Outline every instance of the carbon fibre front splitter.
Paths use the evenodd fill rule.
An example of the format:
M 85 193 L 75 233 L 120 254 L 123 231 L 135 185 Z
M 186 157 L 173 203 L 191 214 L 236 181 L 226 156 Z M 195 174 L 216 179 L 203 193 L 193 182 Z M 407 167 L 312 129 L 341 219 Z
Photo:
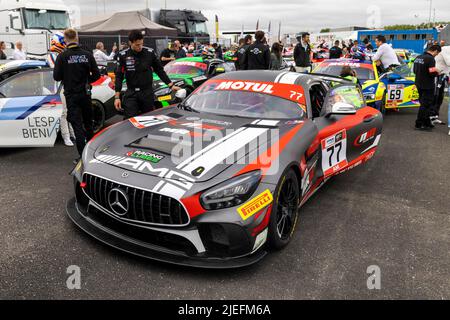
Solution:
M 203 258 L 191 257 L 163 248 L 126 237 L 99 224 L 80 212 L 80 208 L 77 205 L 74 197 L 67 202 L 66 207 L 67 214 L 75 224 L 89 235 L 110 246 L 128 253 L 142 257 L 158 261 L 179 265 L 198 268 L 215 269 L 221 269 L 242 268 L 257 263 L 266 256 L 267 252 L 263 250 L 259 250 L 251 255 L 237 258 L 230 258 L 226 259 L 216 258 Z

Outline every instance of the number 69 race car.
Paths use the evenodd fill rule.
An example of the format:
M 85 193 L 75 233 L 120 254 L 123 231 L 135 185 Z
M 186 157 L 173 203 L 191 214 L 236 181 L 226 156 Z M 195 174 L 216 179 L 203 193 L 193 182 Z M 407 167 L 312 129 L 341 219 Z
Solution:
M 352 68 L 356 73 L 362 87 L 367 104 L 379 110 L 383 113 L 388 109 L 394 109 L 416 107 L 420 107 L 418 91 L 415 85 L 415 76 L 411 70 L 410 66 L 403 64 L 397 67 L 393 71 L 382 74 L 378 72 L 375 62 L 368 60 L 344 59 L 330 59 L 324 61 L 315 68 L 313 73 L 326 74 L 328 75 L 339 76 L 343 67 L 348 66 Z
M 113 125 L 92 139 L 86 147 L 81 160 L 72 172 L 74 178 L 75 198 L 67 202 L 67 212 L 73 222 L 90 235 L 115 248 L 144 257 L 176 264 L 209 268 L 229 268 L 246 266 L 262 259 L 269 249 L 281 249 L 291 241 L 298 219 L 298 209 L 330 178 L 364 163 L 373 157 L 380 141 L 382 129 L 382 116 L 379 111 L 366 106 L 361 90 L 354 84 L 340 78 L 275 71 L 242 71 L 223 74 L 207 81 L 179 105 L 157 110 Z

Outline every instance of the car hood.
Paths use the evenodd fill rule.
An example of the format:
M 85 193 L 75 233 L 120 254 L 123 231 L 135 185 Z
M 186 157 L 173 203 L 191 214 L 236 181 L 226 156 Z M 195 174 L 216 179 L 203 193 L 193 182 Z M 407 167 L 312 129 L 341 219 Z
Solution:
M 161 172 L 167 173 L 173 179 L 183 180 L 187 178 L 199 181 L 206 181 L 212 179 L 232 165 L 253 162 L 254 158 L 249 158 L 248 154 L 263 154 L 283 130 L 270 130 L 274 129 L 283 129 L 281 124 L 287 121 L 262 120 L 243 118 L 208 115 L 185 111 L 175 107 L 171 107 L 125 121 L 114 129 L 100 136 L 98 146 L 94 155 L 97 160 L 127 170 L 155 176 L 167 176 Z

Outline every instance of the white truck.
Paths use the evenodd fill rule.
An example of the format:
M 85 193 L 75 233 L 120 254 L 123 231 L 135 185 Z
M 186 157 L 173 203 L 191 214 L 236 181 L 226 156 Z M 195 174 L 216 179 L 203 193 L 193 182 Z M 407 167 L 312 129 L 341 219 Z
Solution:
M 6 55 L 11 58 L 16 41 L 22 41 L 24 49 L 27 53 L 28 58 L 41 59 L 45 59 L 50 43 L 50 38 L 54 32 L 63 30 L 71 26 L 69 14 L 69 7 L 65 5 L 62 0 L 40 0 L 36 1 L 16 0 L 0 0 L 0 41 L 5 41 L 7 46 Z

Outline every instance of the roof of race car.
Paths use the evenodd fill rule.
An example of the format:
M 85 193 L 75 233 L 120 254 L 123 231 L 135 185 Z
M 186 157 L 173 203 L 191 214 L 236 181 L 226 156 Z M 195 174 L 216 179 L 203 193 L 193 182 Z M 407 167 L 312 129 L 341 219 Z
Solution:
M 0 71 L 5 71 L 17 68 L 41 67 L 45 67 L 49 65 L 46 61 L 36 60 L 9 60 L 9 61 L 2 65 L 1 66 Z

